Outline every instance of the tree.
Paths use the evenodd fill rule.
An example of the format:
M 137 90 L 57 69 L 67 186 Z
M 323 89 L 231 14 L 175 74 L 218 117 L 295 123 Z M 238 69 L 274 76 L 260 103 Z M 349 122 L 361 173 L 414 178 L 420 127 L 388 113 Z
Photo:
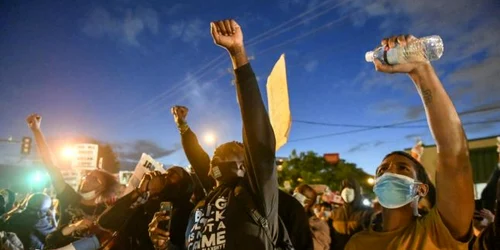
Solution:
M 372 186 L 366 181 L 372 176 L 357 167 L 355 163 L 351 163 L 341 159 L 337 164 L 333 165 L 327 162 L 323 157 L 312 151 L 298 153 L 294 150 L 293 150 L 288 160 L 283 162 L 283 164 L 278 173 L 280 185 L 283 186 L 285 181 L 290 181 L 292 188 L 302 183 L 311 184 L 325 184 L 332 190 L 340 191 L 341 181 L 349 177 L 351 177 L 358 181 L 362 187 L 365 194 L 372 195 Z

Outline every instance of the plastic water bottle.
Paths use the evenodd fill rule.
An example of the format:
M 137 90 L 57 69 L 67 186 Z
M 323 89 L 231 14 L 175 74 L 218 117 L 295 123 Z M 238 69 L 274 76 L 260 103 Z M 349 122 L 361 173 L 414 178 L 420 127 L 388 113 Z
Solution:
M 440 36 L 434 35 L 432 36 L 424 37 L 411 42 L 404 46 L 397 45 L 394 48 L 390 49 L 386 46 L 379 47 L 373 51 L 370 51 L 365 54 L 365 58 L 367 62 L 372 62 L 376 59 L 385 64 L 391 65 L 408 63 L 419 62 L 424 62 L 438 60 L 442 56 L 444 49 L 443 41 Z

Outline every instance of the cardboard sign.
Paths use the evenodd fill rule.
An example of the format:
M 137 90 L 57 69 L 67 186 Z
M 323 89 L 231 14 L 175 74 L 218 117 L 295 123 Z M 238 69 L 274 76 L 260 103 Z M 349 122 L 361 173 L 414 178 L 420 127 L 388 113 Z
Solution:
M 268 102 L 270 121 L 273 128 L 276 140 L 276 151 L 278 151 L 281 147 L 287 143 L 292 121 L 291 113 L 289 103 L 289 98 L 287 80 L 285 58 L 283 53 L 277 62 L 268 78 L 266 87 L 267 91 Z
M 76 155 L 73 159 L 72 162 L 71 167 L 78 170 L 92 170 L 97 169 L 98 145 L 96 144 L 75 144 L 74 147 Z

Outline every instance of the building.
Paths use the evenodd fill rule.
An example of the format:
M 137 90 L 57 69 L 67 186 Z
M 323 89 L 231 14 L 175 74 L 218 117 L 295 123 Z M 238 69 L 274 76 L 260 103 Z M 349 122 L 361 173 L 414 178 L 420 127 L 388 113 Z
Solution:
M 490 177 L 499 162 L 499 154 L 497 151 L 497 143 L 498 141 L 496 136 L 473 139 L 469 140 L 469 145 L 470 159 L 473 170 L 473 178 L 475 186 L 475 193 L 476 199 L 478 199 Z M 435 183 L 435 179 L 437 159 L 437 152 L 436 145 L 424 145 L 424 152 L 421 161 L 423 165 L 426 169 L 432 182 Z M 404 150 L 410 154 L 411 148 Z

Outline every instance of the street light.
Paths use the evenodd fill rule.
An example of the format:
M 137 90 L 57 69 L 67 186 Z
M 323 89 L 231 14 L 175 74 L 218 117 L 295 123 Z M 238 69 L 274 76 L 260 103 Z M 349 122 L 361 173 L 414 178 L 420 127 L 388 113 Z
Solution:
M 375 183 L 375 179 L 373 177 L 369 177 L 367 180 L 367 182 L 369 185 L 373 185 Z
M 216 139 L 215 135 L 211 133 L 207 133 L 206 135 L 205 133 L 204 139 L 207 144 L 214 145 L 216 141 Z
M 69 160 L 73 159 L 76 155 L 76 151 L 74 147 L 68 146 L 66 146 L 62 149 L 61 154 L 61 155 L 64 159 Z

